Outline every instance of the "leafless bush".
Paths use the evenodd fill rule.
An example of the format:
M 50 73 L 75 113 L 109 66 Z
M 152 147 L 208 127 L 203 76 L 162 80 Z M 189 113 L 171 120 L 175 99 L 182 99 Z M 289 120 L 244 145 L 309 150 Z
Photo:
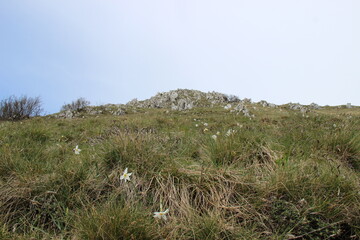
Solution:
M 33 116 L 37 116 L 41 114 L 43 110 L 41 106 L 41 102 L 40 97 L 36 97 L 34 98 L 25 96 L 19 97 L 12 96 L 6 99 L 5 99 L 0 102 L 0 119 L 5 120 L 20 120 L 32 117 Z
M 88 101 L 84 98 L 78 98 L 78 99 L 69 104 L 66 104 L 61 107 L 61 111 L 71 110 L 72 111 L 79 111 L 86 107 L 90 105 L 90 102 Z
M 238 96 L 234 95 L 226 95 L 227 101 L 230 102 L 239 102 L 240 100 Z

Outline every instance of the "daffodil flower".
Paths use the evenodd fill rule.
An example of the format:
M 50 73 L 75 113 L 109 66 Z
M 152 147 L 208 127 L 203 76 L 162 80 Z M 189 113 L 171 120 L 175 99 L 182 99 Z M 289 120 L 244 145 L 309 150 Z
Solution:
M 128 173 L 128 168 L 126 168 L 123 173 L 120 177 L 120 180 L 124 180 L 126 183 L 126 181 L 130 181 L 130 177 L 132 174 L 133 173 Z
M 167 216 L 166 215 L 169 211 L 169 209 L 166 210 L 161 212 L 162 211 L 158 212 L 154 212 L 154 216 L 152 217 L 157 218 L 167 220 Z
M 75 154 L 80 154 L 81 150 L 81 149 L 78 148 L 78 145 L 76 145 L 76 146 L 73 150 Z
M 227 137 L 229 137 L 237 132 L 235 131 L 237 130 L 229 129 L 226 134 Z

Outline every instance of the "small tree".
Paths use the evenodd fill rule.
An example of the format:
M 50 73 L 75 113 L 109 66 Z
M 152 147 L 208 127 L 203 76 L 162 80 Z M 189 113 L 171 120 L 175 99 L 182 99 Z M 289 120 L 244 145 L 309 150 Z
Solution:
M 0 102 L 0 119 L 5 120 L 20 120 L 32 117 L 33 116 L 39 116 L 42 112 L 43 110 L 41 106 L 41 101 L 40 97 L 35 97 L 35 98 L 24 96 L 20 97 L 10 96 L 9 98 L 5 99 Z
M 62 106 L 60 111 L 64 111 L 68 110 L 75 111 L 79 111 L 90 105 L 90 102 L 88 101 L 84 98 L 78 98 L 78 99 L 69 104 L 65 104 Z

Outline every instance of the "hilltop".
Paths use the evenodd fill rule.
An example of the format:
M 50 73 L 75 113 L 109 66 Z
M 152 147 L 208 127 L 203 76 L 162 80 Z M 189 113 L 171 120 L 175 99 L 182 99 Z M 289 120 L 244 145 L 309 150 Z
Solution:
M 133 100 L 126 104 L 114 104 L 87 107 L 78 111 L 66 111 L 51 115 L 19 121 L 0 121 L 0 239 L 195 239 L 360 239 L 360 108 L 343 106 L 332 107 L 326 106 L 293 104 L 275 105 L 265 101 L 255 102 L 215 92 L 205 93 L 198 91 L 180 89 L 163 93 L 142 101 Z
M 277 105 L 263 100 L 256 103 L 247 98 L 243 99 L 239 99 L 237 96 L 220 93 L 215 91 L 206 93 L 196 90 L 180 89 L 157 93 L 156 95 L 148 99 L 140 101 L 136 99 L 134 99 L 125 104 L 109 104 L 98 106 L 88 106 L 78 111 L 71 111 L 69 110 L 54 114 L 50 117 L 61 118 L 83 117 L 85 115 L 113 115 L 117 116 L 132 113 L 141 112 L 145 109 L 165 109 L 173 111 L 180 111 L 189 110 L 195 108 L 213 108 L 222 107 L 232 112 L 241 113 L 247 117 L 255 116 L 249 112 L 251 108 L 256 108 L 256 106 L 275 108 L 281 107 L 282 108 L 299 111 L 304 114 L 314 110 L 320 110 L 322 107 L 315 103 L 308 105 L 302 105 L 298 103 L 290 103 L 282 105 Z M 346 108 L 346 106 L 338 106 L 338 108 Z

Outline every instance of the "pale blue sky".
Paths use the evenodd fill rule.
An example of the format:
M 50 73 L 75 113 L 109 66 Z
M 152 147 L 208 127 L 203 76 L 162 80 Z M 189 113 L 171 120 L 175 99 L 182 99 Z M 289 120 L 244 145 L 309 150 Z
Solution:
M 206 91 L 216 91 L 251 98 L 255 101 L 265 100 L 279 104 L 293 102 L 338 105 L 349 102 L 360 106 L 360 1 L 353 0 L 190 0 L 50 0 L 1 0 L 0 5 L 0 98 L 16 95 L 41 96 L 47 113 L 57 112 L 63 104 L 83 96 L 94 104 L 125 103 L 134 98 L 143 99 L 153 96 L 158 92 L 184 88 Z

